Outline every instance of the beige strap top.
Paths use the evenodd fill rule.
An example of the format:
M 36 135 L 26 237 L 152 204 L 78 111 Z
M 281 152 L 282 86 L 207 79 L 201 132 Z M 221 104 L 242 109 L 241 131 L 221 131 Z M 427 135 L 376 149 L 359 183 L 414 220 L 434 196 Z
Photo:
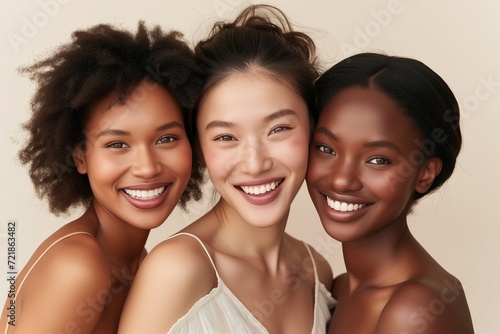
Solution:
M 31 272 L 35 267 L 38 263 L 48 251 L 61 241 L 66 239 L 72 236 L 80 234 L 86 234 L 92 236 L 94 236 L 90 233 L 82 231 L 80 231 L 76 232 L 70 233 L 61 237 L 56 240 L 46 248 L 43 252 L 36 260 L 31 266 L 26 273 L 17 287 L 15 296 L 12 300 L 15 302 L 25 282 L 28 278 Z M 8 333 L 9 326 L 8 321 L 4 330 L 4 334 Z

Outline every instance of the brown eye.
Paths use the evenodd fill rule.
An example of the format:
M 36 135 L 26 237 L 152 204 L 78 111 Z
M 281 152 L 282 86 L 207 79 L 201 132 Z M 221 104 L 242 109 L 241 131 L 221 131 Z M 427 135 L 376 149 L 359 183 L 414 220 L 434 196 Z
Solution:
M 376 157 L 369 160 L 368 159 L 368 163 L 373 164 L 380 165 L 384 164 L 388 164 L 392 163 L 387 159 L 382 157 Z
M 126 144 L 122 142 L 112 142 L 114 143 L 107 144 L 106 147 L 110 148 L 119 149 L 123 148 L 127 148 L 130 147 Z
M 230 141 L 235 140 L 232 136 L 228 135 L 222 135 L 220 136 L 215 138 L 216 141 Z
M 288 128 L 289 130 L 289 127 L 283 126 L 278 126 L 274 128 L 273 128 L 270 133 L 270 134 L 279 133 L 287 130 Z

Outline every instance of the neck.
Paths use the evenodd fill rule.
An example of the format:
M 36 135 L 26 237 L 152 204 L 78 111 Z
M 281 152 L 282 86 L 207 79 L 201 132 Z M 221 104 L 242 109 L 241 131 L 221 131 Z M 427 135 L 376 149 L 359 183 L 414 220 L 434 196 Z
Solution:
M 222 200 L 220 200 L 210 213 L 216 217 L 218 233 L 216 235 L 217 239 L 217 243 L 222 245 L 227 251 L 254 263 L 258 263 L 265 266 L 265 271 L 274 272 L 278 270 L 279 264 L 283 249 L 285 230 L 288 214 L 277 222 L 269 226 L 262 227 L 254 226 L 247 222 Z
M 109 216 L 101 206 L 94 204 L 90 206 L 94 209 L 98 220 L 98 230 L 96 236 L 97 240 L 101 246 L 109 262 L 116 268 L 135 274 L 136 271 L 144 254 L 144 247 L 149 234 L 149 230 L 143 230 L 132 226 L 125 222 Z
M 418 243 L 413 237 L 408 228 L 406 220 L 390 225 L 379 231 L 362 239 L 343 243 L 342 245 L 350 291 L 354 290 L 361 285 L 384 286 L 396 284 L 407 279 L 413 270 L 412 266 L 417 266 L 417 264 L 408 263 L 407 256 Z

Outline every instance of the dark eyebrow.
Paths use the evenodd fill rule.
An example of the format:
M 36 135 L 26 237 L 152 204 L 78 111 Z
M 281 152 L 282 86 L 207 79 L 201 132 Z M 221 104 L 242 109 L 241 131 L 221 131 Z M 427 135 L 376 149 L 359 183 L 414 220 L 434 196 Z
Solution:
M 378 140 L 380 141 L 374 141 L 364 144 L 364 146 L 370 148 L 375 147 L 379 147 L 388 148 L 393 150 L 399 153 L 403 153 L 402 152 L 399 147 L 394 144 L 391 142 L 383 140 Z M 326 128 L 323 127 L 315 129 L 315 133 L 319 133 L 324 135 L 333 140 L 338 141 L 338 140 L 337 136 Z
M 107 129 L 102 131 L 95 137 L 98 138 L 104 136 L 126 136 L 130 135 L 130 132 L 122 130 L 116 129 Z M 163 124 L 156 129 L 156 132 L 164 131 L 173 128 L 183 128 L 183 126 L 179 123 L 175 121 L 174 121 Z
M 313 132 L 318 133 L 319 133 L 324 135 L 328 137 L 333 140 L 337 140 L 337 137 L 331 132 L 327 129 L 323 127 L 319 127 L 321 128 L 318 128 Z
M 220 127 L 225 128 L 229 128 L 234 126 L 234 123 L 224 121 L 220 121 L 217 120 L 213 121 L 208 124 L 207 125 L 205 129 L 208 130 L 212 128 Z
M 294 111 L 290 109 L 283 109 L 266 116 L 264 119 L 265 122 L 269 122 L 282 117 L 289 115 L 294 115 L 298 114 Z M 234 123 L 231 122 L 221 121 L 216 120 L 211 122 L 206 126 L 206 130 L 217 127 L 228 128 L 234 127 Z
M 264 121 L 269 122 L 279 118 L 284 117 L 288 115 L 294 115 L 298 114 L 294 111 L 290 109 L 283 109 L 276 112 L 275 112 L 268 116 L 264 117 Z M 234 126 L 234 123 L 222 121 L 213 121 L 209 123 L 208 123 L 204 130 L 207 130 L 213 128 L 219 128 L 217 127 L 225 128 L 229 128 Z
M 173 128 L 179 128 L 183 129 L 184 128 L 181 124 L 176 121 L 172 121 L 164 124 L 160 126 L 156 129 L 157 132 L 167 130 Z
M 393 142 L 386 141 L 380 140 L 382 141 L 375 141 L 367 143 L 363 146 L 371 148 L 372 147 L 377 147 L 388 148 L 393 150 L 399 153 L 402 153 L 399 147 L 392 143 Z
M 269 122 L 288 115 L 297 115 L 297 114 L 294 110 L 288 109 L 282 109 L 267 116 L 263 119 L 267 122 Z

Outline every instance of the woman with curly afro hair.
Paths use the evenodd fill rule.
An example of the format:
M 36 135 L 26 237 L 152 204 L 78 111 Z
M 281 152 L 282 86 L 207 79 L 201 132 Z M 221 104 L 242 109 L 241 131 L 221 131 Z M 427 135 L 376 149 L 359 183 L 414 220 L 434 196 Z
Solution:
M 151 229 L 162 224 L 178 203 L 183 209 L 189 199 L 200 200 L 203 170 L 193 157 L 187 127 L 187 115 L 198 99 L 202 80 L 192 52 L 179 32 L 164 32 L 159 26 L 149 29 L 140 21 L 136 34 L 107 25 L 99 25 L 72 33 L 72 41 L 60 47 L 49 57 L 23 69 L 38 85 L 31 104 L 34 113 L 25 125 L 29 138 L 19 154 L 21 162 L 29 167 L 30 176 L 39 196 L 47 199 L 52 212 L 57 215 L 82 205 L 87 209 L 82 216 L 60 228 L 40 245 L 19 275 L 12 293 L 8 297 L 2 314 L 1 325 L 5 333 L 48 333 L 53 332 L 116 333 L 121 311 L 134 276 L 146 253 L 144 247 Z

